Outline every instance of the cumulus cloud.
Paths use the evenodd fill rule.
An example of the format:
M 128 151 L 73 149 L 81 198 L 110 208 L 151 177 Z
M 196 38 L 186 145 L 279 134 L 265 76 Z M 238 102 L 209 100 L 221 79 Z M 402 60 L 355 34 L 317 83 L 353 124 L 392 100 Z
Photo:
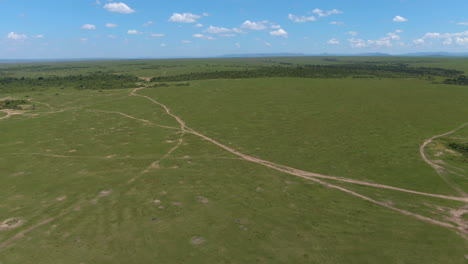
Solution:
M 143 24 L 144 27 L 150 26 L 155 24 L 155 22 L 151 21 L 149 21 Z
M 425 40 L 428 39 L 439 40 L 443 40 L 442 44 L 446 45 L 450 45 L 455 44 L 464 46 L 468 44 L 466 40 L 468 39 L 468 31 L 463 31 L 465 32 L 449 33 L 429 32 L 427 33 L 422 37 L 418 39 L 413 41 L 414 43 L 419 44 L 425 43 Z
M 457 25 L 461 25 L 468 26 L 468 22 L 461 22 L 457 23 Z
M 275 31 L 271 31 L 270 34 L 272 36 L 284 37 L 286 38 L 288 37 L 288 33 L 283 29 L 281 28 Z
M 318 20 L 316 16 L 321 17 L 325 17 L 336 14 L 342 14 L 343 12 L 339 10 L 335 9 L 330 10 L 328 11 L 324 11 L 320 9 L 314 9 L 311 13 L 315 14 L 316 15 L 306 16 L 305 15 L 301 16 L 290 14 L 288 15 L 288 19 L 296 23 L 303 23 L 312 21 L 316 21 Z M 334 24 L 336 23 L 337 25 L 343 22 L 334 22 Z
M 216 38 L 212 36 L 209 36 L 201 34 L 197 33 L 199 34 L 194 34 L 193 37 L 196 38 L 202 38 L 210 40 L 214 40 Z
M 81 29 L 86 30 L 95 30 L 96 28 L 96 26 L 92 24 L 85 24 L 81 26 Z
M 165 35 L 166 34 L 156 33 L 151 33 L 150 36 L 155 37 L 164 37 Z
M 204 31 L 211 34 L 219 34 L 231 32 L 232 30 L 227 28 L 219 27 L 210 26 Z
M 456 44 L 461 45 L 468 45 L 468 38 L 462 38 L 459 37 L 455 38 L 455 40 Z M 451 42 L 450 43 L 451 45 Z
M 332 45 L 336 45 L 340 44 L 340 41 L 334 38 L 330 39 L 327 43 Z
M 23 34 L 19 34 L 14 32 L 11 32 L 7 34 L 7 39 L 16 40 L 23 40 L 27 39 L 27 36 Z
M 406 22 L 409 20 L 401 16 L 396 16 L 393 18 L 393 22 Z
M 350 31 L 345 34 L 347 34 L 351 36 L 357 36 L 358 34 L 359 33 L 354 31 Z
M 400 33 L 403 31 L 399 30 L 392 32 L 388 33 L 385 37 L 379 39 L 371 40 L 358 39 L 354 38 L 348 39 L 348 41 L 353 48 L 380 47 L 392 47 L 396 41 L 400 40 L 402 38 L 396 33 Z
M 289 14 L 288 17 L 288 19 L 296 23 L 303 23 L 311 21 L 317 21 L 317 18 L 314 16 L 299 16 L 291 14 Z
M 195 25 L 193 26 L 195 27 L 199 27 L 197 28 L 203 27 L 203 24 L 199 23 Z
M 213 26 L 209 26 L 208 28 L 203 31 L 210 34 L 218 34 L 235 33 L 244 33 L 241 29 L 235 28 L 229 29 L 231 28 L 217 27 Z
M 254 22 L 247 20 L 241 25 L 242 30 L 243 29 L 252 30 L 264 30 L 268 28 L 266 25 L 268 22 L 269 21 Z
M 201 18 L 201 16 L 190 13 L 182 13 L 184 14 L 177 13 L 173 13 L 173 15 L 169 18 L 169 22 L 186 23 L 193 23 L 197 22 L 197 19 Z
M 105 27 L 110 28 L 115 28 L 119 26 L 116 24 L 111 23 L 107 23 L 106 22 Z
M 134 9 L 130 8 L 127 4 L 121 2 L 119 3 L 109 3 L 105 5 L 104 6 L 103 8 L 110 12 L 125 14 L 128 14 L 136 12 Z
M 127 34 L 131 35 L 135 35 L 142 34 L 142 32 L 140 32 L 137 30 L 129 30 L 128 29 Z
M 180 42 L 184 44 L 189 44 L 193 42 L 188 40 L 184 40 Z
M 37 35 L 33 37 L 36 38 L 40 39 L 44 38 L 44 35 L 40 34 Z
M 316 14 L 320 17 L 325 17 L 336 14 L 342 14 L 345 12 L 335 9 L 333 9 L 329 11 L 324 11 L 320 9 L 315 9 L 311 12 Z

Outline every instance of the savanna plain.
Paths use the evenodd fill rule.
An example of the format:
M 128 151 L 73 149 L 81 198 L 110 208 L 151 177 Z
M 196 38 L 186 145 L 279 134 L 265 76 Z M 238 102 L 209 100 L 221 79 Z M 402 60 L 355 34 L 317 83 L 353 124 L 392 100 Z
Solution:
M 459 58 L 353 57 L 297 57 L 293 58 L 255 58 L 46 62 L 0 64 L 0 263 L 321 263 L 467 263 L 468 255 L 468 101 L 468 62 Z

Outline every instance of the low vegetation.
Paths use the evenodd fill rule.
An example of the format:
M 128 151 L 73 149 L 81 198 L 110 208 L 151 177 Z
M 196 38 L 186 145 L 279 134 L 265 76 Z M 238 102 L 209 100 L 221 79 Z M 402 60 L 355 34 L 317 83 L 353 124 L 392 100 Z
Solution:
M 468 190 L 467 138 L 468 122 L 468 89 L 464 86 L 443 84 L 443 79 L 457 79 L 468 71 L 466 60 L 426 58 L 350 58 L 299 57 L 281 58 L 105 61 L 101 62 L 73 62 L 0 65 L 0 98 L 5 98 L 0 113 L 0 263 L 232 263 L 333 263 L 340 264 L 383 263 L 465 264 L 468 245 L 462 219 L 467 219 L 466 204 L 458 190 Z M 457 128 L 456 132 L 434 140 L 423 150 L 428 160 L 424 160 L 419 148 L 429 139 Z M 13 110 L 24 104 L 34 106 L 29 109 Z
M 7 99 L 5 100 L 0 100 L 0 109 L 21 109 L 21 105 L 26 105 L 28 102 L 25 100 L 13 100 Z

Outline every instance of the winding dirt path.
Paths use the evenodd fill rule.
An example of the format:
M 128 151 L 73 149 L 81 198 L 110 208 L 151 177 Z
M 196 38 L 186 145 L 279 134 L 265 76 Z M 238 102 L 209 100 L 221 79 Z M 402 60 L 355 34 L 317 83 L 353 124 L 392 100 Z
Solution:
M 128 118 L 132 119 L 149 124 L 155 126 L 163 128 L 180 130 L 179 129 L 179 128 L 169 126 L 161 125 L 157 124 L 145 119 L 141 119 L 121 112 L 112 111 L 94 110 L 89 110 L 87 111 L 95 112 L 113 114 L 118 114 Z
M 421 145 L 420 150 L 420 154 L 425 163 L 426 163 L 432 167 L 437 173 L 448 185 L 462 196 L 466 198 L 468 197 L 468 195 L 458 186 L 454 183 L 448 179 L 444 173 L 444 168 L 428 158 L 425 151 L 426 147 L 430 144 L 436 139 L 452 134 L 465 127 L 468 125 L 468 123 L 466 123 L 455 129 L 445 133 L 444 134 L 436 135 L 428 139 Z
M 6 113 L 6 116 L 0 117 L 0 120 L 7 119 L 15 115 L 18 115 L 23 114 L 23 111 L 7 109 L 2 109 L 4 110 L 0 110 L 0 112 L 2 112 Z
M 163 104 L 149 97 L 136 94 L 139 90 L 145 89 L 143 88 L 137 88 L 131 91 L 131 95 L 136 96 L 140 96 L 146 98 L 152 102 L 159 105 L 165 109 L 166 113 L 174 117 L 180 125 L 182 130 L 197 136 L 208 141 L 245 160 L 268 167 L 272 169 L 313 181 L 327 187 L 339 190 L 375 204 L 388 208 L 405 215 L 410 216 L 425 222 L 453 229 L 459 230 L 459 228 L 449 223 L 444 222 L 410 212 L 373 199 L 348 189 L 325 182 L 319 179 L 319 178 L 351 183 L 398 191 L 420 195 L 464 202 L 468 202 L 468 199 L 464 197 L 457 197 L 435 194 L 420 192 L 389 186 L 342 178 L 314 173 L 304 171 L 267 161 L 252 157 L 237 151 L 217 141 L 194 130 L 188 127 L 184 121 L 179 117 L 173 114 L 169 108 Z

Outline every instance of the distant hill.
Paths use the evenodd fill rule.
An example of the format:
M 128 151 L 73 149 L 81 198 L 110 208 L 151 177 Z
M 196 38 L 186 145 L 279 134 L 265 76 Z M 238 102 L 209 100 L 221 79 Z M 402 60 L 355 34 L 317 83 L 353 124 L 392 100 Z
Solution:
M 301 53 L 257 53 L 255 54 L 229 54 L 223 55 L 220 57 L 229 58 L 237 58 L 256 57 L 296 57 L 307 56 L 311 56 L 313 55 L 308 55 Z
M 417 53 L 411 53 L 399 55 L 402 56 L 423 57 L 468 57 L 468 53 L 458 53 L 440 52 L 421 52 Z

